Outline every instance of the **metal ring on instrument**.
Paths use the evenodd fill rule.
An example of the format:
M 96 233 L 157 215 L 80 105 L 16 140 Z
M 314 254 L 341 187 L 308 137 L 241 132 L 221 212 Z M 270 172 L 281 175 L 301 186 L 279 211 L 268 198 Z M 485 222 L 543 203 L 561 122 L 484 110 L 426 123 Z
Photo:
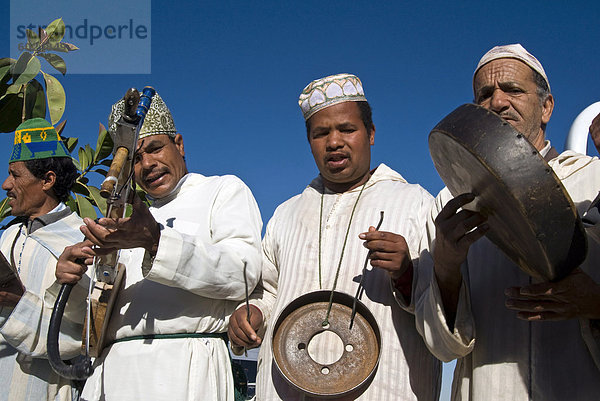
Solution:
M 364 304 L 358 301 L 353 327 L 349 329 L 354 298 L 346 293 L 334 292 L 333 301 L 328 328 L 322 325 L 326 315 L 331 291 L 315 291 L 299 297 L 286 306 L 277 319 L 273 331 L 272 343 L 274 362 L 276 367 L 286 381 L 294 388 L 312 397 L 321 398 L 332 398 L 363 392 L 375 374 L 379 363 L 381 346 L 381 337 L 379 328 L 372 314 Z M 339 337 L 343 344 L 343 353 L 337 361 L 325 364 L 319 363 L 309 356 L 309 343 L 317 335 L 326 331 L 331 331 Z

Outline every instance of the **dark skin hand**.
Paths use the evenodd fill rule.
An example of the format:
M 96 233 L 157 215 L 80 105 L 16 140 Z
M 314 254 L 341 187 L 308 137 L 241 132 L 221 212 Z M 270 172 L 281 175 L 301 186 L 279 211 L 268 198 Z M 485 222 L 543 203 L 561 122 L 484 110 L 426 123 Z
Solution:
M 600 285 L 594 282 L 591 277 L 578 268 L 559 282 L 549 282 L 534 284 L 524 287 L 510 287 L 504 292 L 507 296 L 506 305 L 509 309 L 517 311 L 517 318 L 529 321 L 554 320 L 563 320 L 576 318 L 595 319 L 600 319 Z
M 248 349 L 257 347 L 261 345 L 262 339 L 255 333 L 262 327 L 263 321 L 263 316 L 259 309 L 255 305 L 250 305 L 250 324 L 247 319 L 247 312 L 246 305 L 236 310 L 232 315 L 229 320 L 228 336 L 232 344 L 240 348 L 244 348 Z
M 376 227 L 371 226 L 367 232 L 359 234 L 359 238 L 365 241 L 363 245 L 370 251 L 369 256 L 371 266 L 386 270 L 390 277 L 395 280 L 402 276 L 408 269 L 412 269 L 412 261 L 409 252 L 408 246 L 403 236 L 394 233 L 382 231 L 376 231 Z
M 590 126 L 589 131 L 596 148 L 600 154 L 600 114 L 595 117 Z
M 14 278 L 1 287 L 0 288 L 0 306 L 5 306 L 12 307 L 16 306 L 19 301 L 24 293 L 25 289 L 19 279 Z
M 486 233 L 489 228 L 483 215 L 472 211 L 458 209 L 476 199 L 473 194 L 468 193 L 459 195 L 447 203 L 435 219 L 436 233 L 435 245 L 433 255 L 435 272 L 443 303 L 448 324 L 453 327 L 462 277 L 460 269 L 462 264 L 467 258 L 469 247 Z
M 93 244 L 103 249 L 107 252 L 118 249 L 144 248 L 153 255 L 156 254 L 160 237 L 160 230 L 158 224 L 150 212 L 147 206 L 140 198 L 135 195 L 133 205 L 133 211 L 131 217 L 125 218 L 102 218 L 95 222 L 87 217 L 84 220 L 85 225 L 80 228 L 85 237 L 90 240 Z
M 91 265 L 96 254 L 92 248 L 94 245 L 91 241 L 87 240 L 65 248 L 58 260 L 55 275 L 59 283 L 64 284 L 76 284 L 87 270 L 87 265 Z

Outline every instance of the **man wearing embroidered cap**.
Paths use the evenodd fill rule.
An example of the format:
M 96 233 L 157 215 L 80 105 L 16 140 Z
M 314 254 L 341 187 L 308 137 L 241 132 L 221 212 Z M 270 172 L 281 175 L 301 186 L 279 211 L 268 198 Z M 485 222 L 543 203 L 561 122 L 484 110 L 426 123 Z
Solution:
M 433 259 L 427 251 L 422 254 L 416 296 L 416 313 L 418 327 L 431 351 L 441 360 L 448 361 L 457 358 L 452 394 L 454 400 L 595 400 L 600 392 L 600 335 L 598 325 L 600 317 L 600 249 L 593 241 L 589 241 L 588 260 L 566 278 L 555 283 L 541 283 L 530 278 L 486 238 L 481 238 L 487 229 L 484 216 L 459 208 L 475 199 L 470 193 L 453 198 L 446 187 L 438 195 L 428 221 L 427 228 Z M 600 160 L 570 151 L 558 154 L 545 138 L 545 130 L 553 110 L 554 103 L 547 76 L 540 62 L 519 44 L 495 47 L 483 56 L 475 71 L 473 82 L 475 102 L 497 113 L 528 139 L 548 162 L 570 195 L 579 213 L 583 214 L 600 189 Z
M 82 220 L 64 204 L 77 175 L 77 171 L 59 135 L 53 126 L 41 117 L 24 121 L 15 132 L 14 146 L 9 163 L 8 175 L 1 187 L 6 191 L 12 215 L 16 217 L 2 235 L 0 245 L 2 253 L 19 278 L 2 284 L 0 291 L 0 377 L 3 387 L 0 399 L 17 400 L 71 400 L 76 391 L 71 385 L 71 381 L 60 377 L 52 371 L 46 355 L 46 340 L 49 320 L 60 285 L 55 281 L 54 272 L 57 260 L 64 248 L 82 240 L 83 236 L 79 230 Z M 79 355 L 85 306 L 69 303 L 65 312 L 66 323 L 61 326 L 60 346 L 64 358 L 72 358 Z M 73 293 L 84 299 L 86 281 L 82 279 L 82 285 L 74 288 Z
M 438 400 L 440 364 L 428 351 L 415 329 L 414 317 L 399 305 L 406 306 L 405 297 L 410 298 L 413 267 L 419 252 L 420 233 L 432 198 L 421 186 L 407 183 L 402 176 L 383 164 L 372 170 L 370 149 L 374 143 L 375 129 L 360 79 L 353 75 L 339 74 L 314 81 L 305 88 L 300 96 L 299 103 L 305 119 L 309 145 L 320 173 L 303 192 L 280 205 L 268 224 L 263 242 L 263 268 L 261 284 L 251 298 L 251 324 L 246 323 L 246 309 L 242 304 L 230 320 L 229 338 L 238 346 L 253 347 L 262 343 L 258 361 L 257 400 L 304 400 L 303 395 L 293 388 L 276 372 L 271 347 L 274 320 L 288 303 L 309 291 L 334 289 L 353 296 L 357 290 L 365 258 L 370 250 L 371 269 L 365 272 L 363 302 L 375 317 L 382 334 L 383 349 L 378 369 L 371 384 L 352 395 L 362 400 Z M 335 336 L 329 331 L 307 345 L 309 354 L 316 360 L 342 354 Z M 375 230 L 382 210 L 385 215 L 380 230 Z
M 260 244 L 261 220 L 259 211 L 251 192 L 241 180 L 233 176 L 205 176 L 187 171 L 182 135 L 177 133 L 171 113 L 160 96 L 155 94 L 141 130 L 135 156 L 135 180 L 147 193 L 151 200 L 150 209 L 136 197 L 131 218 L 115 220 L 103 218 L 96 223 L 86 218 L 82 231 L 99 249 L 92 249 L 84 243 L 71 251 L 57 267 L 57 276 L 64 282 L 74 282 L 83 271 L 76 258 L 87 258 L 86 263 L 91 263 L 91 256 L 114 248 L 121 249 L 120 261 L 126 265 L 125 285 L 118 296 L 107 334 L 109 345 L 95 363 L 94 374 L 87 380 L 83 393 L 83 400 L 234 400 L 233 380 L 225 333 L 229 317 L 245 294 L 245 280 L 251 292 L 260 277 Z M 113 107 L 108 128 L 113 131 L 124 109 L 122 100 Z

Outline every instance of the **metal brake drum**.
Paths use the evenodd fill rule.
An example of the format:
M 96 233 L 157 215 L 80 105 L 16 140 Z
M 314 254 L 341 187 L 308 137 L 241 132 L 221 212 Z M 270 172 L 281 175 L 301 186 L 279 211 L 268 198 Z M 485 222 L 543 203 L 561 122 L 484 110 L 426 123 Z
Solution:
M 477 211 L 487 216 L 490 229 L 485 235 L 524 271 L 531 276 L 548 280 L 559 280 L 568 274 L 586 258 L 587 243 L 584 228 L 570 197 L 555 173 L 529 141 L 497 114 L 477 105 L 466 104 L 459 107 L 441 121 L 429 134 L 429 146 L 432 159 L 439 174 L 454 197 L 467 192 L 475 193 L 476 199 L 463 208 Z
M 350 331 L 349 326 L 354 298 L 346 293 L 334 292 L 333 303 L 329 318 L 329 326 L 322 327 L 326 316 L 331 291 L 315 291 L 299 297 L 286 306 L 277 319 L 273 331 L 272 345 L 275 365 L 281 375 L 291 386 L 307 395 L 317 398 L 335 398 L 364 391 L 375 374 L 380 359 L 381 341 L 380 331 L 373 316 L 365 305 L 357 300 L 356 313 L 353 326 Z M 320 363 L 314 360 L 309 353 L 310 342 L 318 335 L 326 331 L 330 331 L 329 335 L 337 335 L 343 344 L 343 353 L 339 359 L 331 363 Z

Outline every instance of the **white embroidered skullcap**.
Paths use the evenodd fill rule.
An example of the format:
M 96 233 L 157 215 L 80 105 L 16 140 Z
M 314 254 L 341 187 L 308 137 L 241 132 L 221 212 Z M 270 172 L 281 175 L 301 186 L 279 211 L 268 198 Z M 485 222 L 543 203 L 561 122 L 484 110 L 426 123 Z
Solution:
M 350 101 L 366 101 L 361 81 L 357 76 L 345 73 L 342 73 L 315 80 L 305 87 L 300 95 L 298 102 L 304 116 L 306 121 L 315 113 L 327 107 L 340 103 Z
M 550 91 L 550 84 L 544 69 L 539 61 L 520 44 L 512 44 L 508 45 L 497 46 L 488 51 L 480 60 L 474 73 L 473 78 L 475 78 L 475 76 L 481 67 L 494 60 L 505 58 L 511 58 L 519 60 L 523 62 L 543 77 Z
M 177 133 L 172 116 L 170 111 L 157 92 L 152 98 L 152 101 L 139 133 L 139 140 L 148 136 L 162 134 L 168 135 L 174 137 Z M 122 115 L 124 110 L 124 100 L 122 99 L 112 106 L 111 114 L 109 116 L 109 131 L 113 134 L 116 132 L 117 122 Z

